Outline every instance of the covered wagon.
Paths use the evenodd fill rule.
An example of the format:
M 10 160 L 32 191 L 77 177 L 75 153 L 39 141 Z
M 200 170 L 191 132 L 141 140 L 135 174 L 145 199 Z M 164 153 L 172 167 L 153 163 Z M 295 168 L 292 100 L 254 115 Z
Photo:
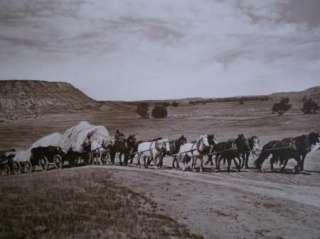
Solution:
M 53 133 L 48 135 L 41 138 L 32 144 L 27 150 L 23 151 L 19 151 L 15 159 L 17 161 L 22 165 L 26 165 L 31 164 L 33 168 L 40 166 L 43 170 L 47 170 L 51 164 L 57 168 L 62 168 L 63 160 L 63 153 L 60 147 L 61 142 L 62 138 L 62 134 L 58 133 Z
M 65 161 L 68 161 L 71 166 L 75 166 L 82 163 L 87 164 L 91 161 L 91 153 L 98 150 L 102 149 L 104 145 L 106 145 L 111 141 L 111 137 L 106 127 L 102 126 L 93 125 L 85 121 L 83 121 L 75 126 L 65 131 L 60 146 L 62 150 L 65 154 Z

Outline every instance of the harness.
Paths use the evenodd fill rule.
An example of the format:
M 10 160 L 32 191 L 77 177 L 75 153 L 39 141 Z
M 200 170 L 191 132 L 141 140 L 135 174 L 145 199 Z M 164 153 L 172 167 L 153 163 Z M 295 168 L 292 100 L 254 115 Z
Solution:
M 152 141 L 150 145 L 149 149 L 142 151 L 139 153 L 151 152 L 152 155 L 152 147 L 154 143 L 155 145 L 155 147 L 157 151 L 161 151 L 161 147 L 160 149 L 158 145 L 157 147 L 157 141 Z
M 193 144 L 191 148 L 191 150 L 180 152 L 179 152 L 175 154 L 172 155 L 175 156 L 182 154 L 191 153 L 193 154 L 194 151 L 202 152 L 204 151 L 200 151 L 199 146 L 200 148 L 200 142 L 204 139 L 201 139 L 194 143 Z M 196 146 L 196 148 L 193 147 Z

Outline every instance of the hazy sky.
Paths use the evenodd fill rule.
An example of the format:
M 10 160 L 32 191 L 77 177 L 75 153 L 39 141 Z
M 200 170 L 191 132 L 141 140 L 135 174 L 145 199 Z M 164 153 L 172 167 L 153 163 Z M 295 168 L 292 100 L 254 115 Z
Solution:
M 287 90 L 299 90 L 320 84 L 320 0 L 314 0 L 84 0 L 0 0 L 0 79 L 33 79 L 70 82 L 96 99 L 146 99 L 191 97 L 195 96 L 214 97 L 263 93 Z

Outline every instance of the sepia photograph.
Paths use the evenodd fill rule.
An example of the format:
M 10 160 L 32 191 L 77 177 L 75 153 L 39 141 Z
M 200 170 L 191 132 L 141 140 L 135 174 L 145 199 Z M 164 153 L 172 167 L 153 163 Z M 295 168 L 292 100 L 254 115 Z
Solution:
M 288 239 L 320 239 L 320 0 L 78 0 L 0 0 L 0 239 Z

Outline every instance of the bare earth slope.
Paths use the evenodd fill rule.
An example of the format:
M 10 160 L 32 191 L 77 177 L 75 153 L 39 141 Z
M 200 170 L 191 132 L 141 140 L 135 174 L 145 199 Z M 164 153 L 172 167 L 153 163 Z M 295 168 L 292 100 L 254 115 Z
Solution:
M 50 113 L 51 112 L 61 112 L 79 110 L 95 105 L 95 101 L 87 96 L 79 90 L 74 87 L 70 84 L 62 82 L 28 81 L 30 80 L 9 80 L 7 81 L 0 81 L 0 107 L 2 114 L 6 114 L 10 117 L 19 117 L 27 115 Z

